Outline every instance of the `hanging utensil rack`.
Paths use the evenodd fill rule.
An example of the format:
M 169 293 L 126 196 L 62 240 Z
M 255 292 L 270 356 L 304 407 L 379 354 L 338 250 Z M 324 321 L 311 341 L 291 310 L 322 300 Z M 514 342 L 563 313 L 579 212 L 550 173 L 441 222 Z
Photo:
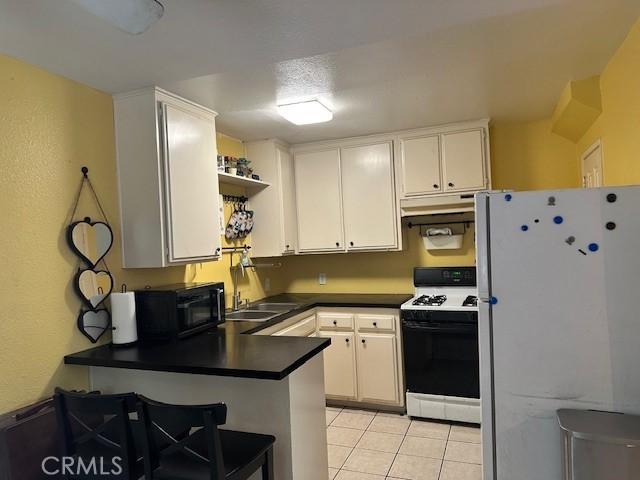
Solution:
M 231 195 L 223 194 L 223 201 L 226 203 L 245 203 L 249 200 L 248 197 L 242 196 Z
M 222 251 L 224 252 L 228 252 L 233 253 L 238 251 L 249 250 L 253 247 L 250 246 L 245 244 L 241 246 L 226 247 L 222 247 Z

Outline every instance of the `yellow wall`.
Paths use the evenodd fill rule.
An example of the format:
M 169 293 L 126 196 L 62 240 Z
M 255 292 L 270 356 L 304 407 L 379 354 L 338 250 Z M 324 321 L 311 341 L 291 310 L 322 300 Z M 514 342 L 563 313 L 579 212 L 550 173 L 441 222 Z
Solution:
M 412 275 L 414 266 L 459 266 L 474 265 L 475 257 L 473 231 L 469 230 L 465 236 L 463 247 L 453 255 L 448 251 L 432 253 L 425 250 L 417 228 L 409 229 L 405 227 L 402 231 L 405 235 L 405 248 L 402 252 L 329 254 L 297 256 L 284 259 L 285 290 L 289 292 L 305 293 L 409 293 L 413 291 Z M 327 285 L 318 285 L 318 273 L 327 274 Z
M 602 139 L 604 179 L 605 185 L 623 185 L 640 184 L 640 90 L 639 86 L 640 72 L 640 21 L 638 21 L 631 30 L 626 39 L 610 61 L 601 76 L 602 114 L 595 123 L 578 143 L 577 150 L 578 157 L 599 138 Z
M 244 144 L 239 140 L 219 132 L 218 131 L 216 136 L 218 152 L 220 155 L 224 155 L 239 158 L 245 157 L 245 151 Z
M 62 359 L 65 354 L 92 346 L 75 328 L 80 302 L 73 291 L 71 282 L 79 262 L 66 245 L 64 234 L 73 199 L 81 177 L 80 167 L 86 164 L 115 233 L 115 244 L 106 260 L 118 285 L 125 281 L 130 288 L 189 280 L 202 281 L 223 280 L 231 291 L 228 254 L 220 262 L 153 270 L 121 270 L 112 102 L 108 95 L 0 54 L 0 207 L 2 214 L 0 245 L 0 302 L 2 309 L 0 320 L 0 413 L 37 400 L 49 394 L 56 385 L 71 388 L 87 388 L 86 368 L 62 366 Z M 252 274 L 240 284 L 243 295 L 257 298 L 265 296 L 256 277 Z M 78 215 L 98 218 L 96 209 L 85 191 Z M 224 136 L 220 154 L 237 155 L 243 146 Z M 278 291 L 277 278 L 272 278 L 272 290 Z
M 575 144 L 551 132 L 551 119 L 525 123 L 499 123 L 492 126 L 490 135 L 492 155 L 492 180 L 493 188 L 500 189 L 527 190 L 568 188 L 580 186 L 580 168 L 575 152 Z

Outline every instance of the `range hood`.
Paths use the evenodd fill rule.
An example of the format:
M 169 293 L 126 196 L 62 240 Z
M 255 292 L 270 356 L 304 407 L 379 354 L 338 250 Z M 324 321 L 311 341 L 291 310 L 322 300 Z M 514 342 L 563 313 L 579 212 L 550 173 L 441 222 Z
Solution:
M 461 193 L 457 194 L 417 197 L 415 198 L 405 198 L 400 200 L 401 217 L 423 216 L 426 215 L 473 212 L 475 207 L 475 193 Z

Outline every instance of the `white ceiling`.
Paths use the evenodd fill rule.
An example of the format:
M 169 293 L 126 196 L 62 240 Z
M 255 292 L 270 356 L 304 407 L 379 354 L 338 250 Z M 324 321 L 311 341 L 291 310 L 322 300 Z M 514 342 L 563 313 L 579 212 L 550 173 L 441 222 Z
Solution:
M 387 131 L 489 116 L 499 120 L 532 120 L 549 115 L 565 83 L 600 72 L 640 13 L 638 0 L 164 0 L 165 17 L 140 37 L 127 35 L 65 0 L 0 0 L 0 48 L 3 52 L 111 93 L 156 84 L 218 110 L 220 130 L 243 139 L 278 137 L 293 143 Z M 276 104 L 317 97 L 335 111 L 334 121 L 325 124 L 295 127 L 277 116 Z

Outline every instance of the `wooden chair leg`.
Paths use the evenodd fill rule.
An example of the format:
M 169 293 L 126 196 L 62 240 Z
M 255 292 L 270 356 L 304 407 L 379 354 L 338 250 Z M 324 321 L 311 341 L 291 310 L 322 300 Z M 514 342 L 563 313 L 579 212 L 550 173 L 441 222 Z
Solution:
M 274 480 L 273 452 L 273 446 L 266 451 L 265 456 L 265 460 L 262 466 L 262 480 Z

